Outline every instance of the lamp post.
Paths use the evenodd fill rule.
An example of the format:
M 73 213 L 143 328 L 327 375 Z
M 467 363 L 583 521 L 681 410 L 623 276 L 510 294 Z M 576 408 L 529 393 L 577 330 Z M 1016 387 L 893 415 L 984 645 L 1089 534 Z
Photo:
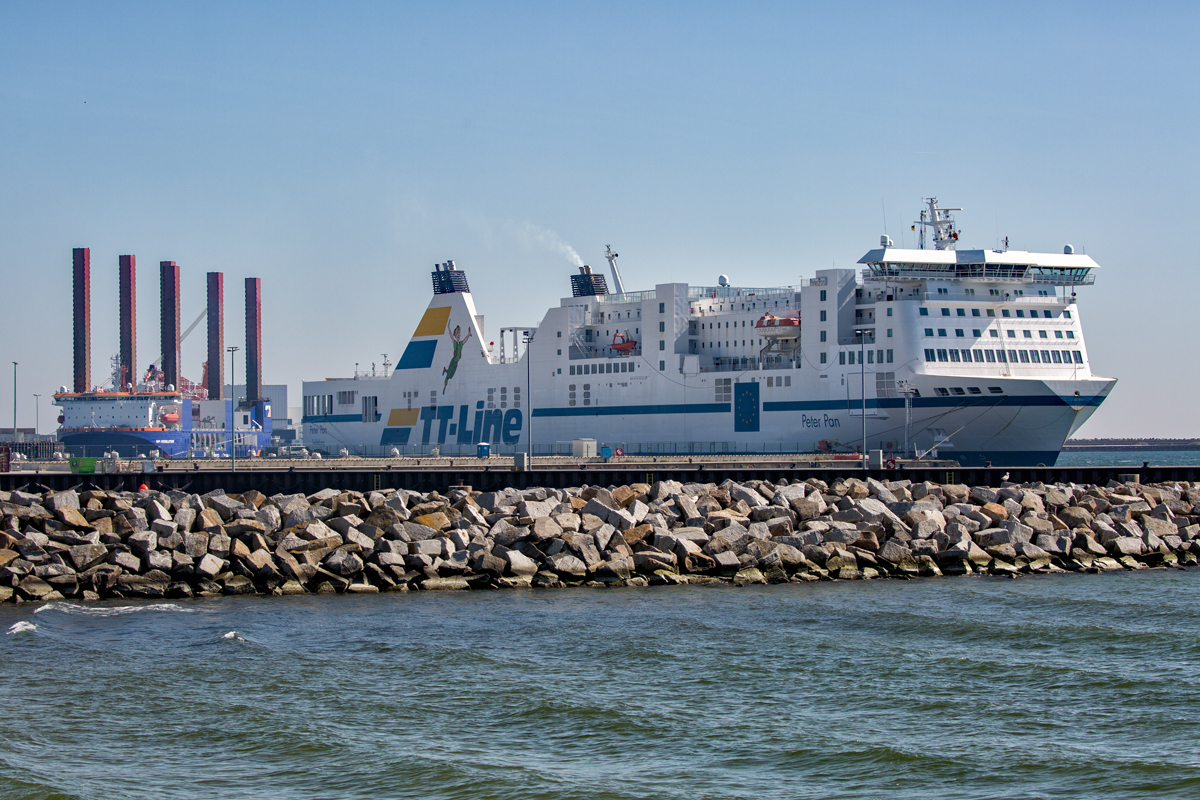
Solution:
M 528 414 L 528 454 L 529 462 L 526 468 L 532 471 L 533 467 L 533 459 L 532 446 L 533 442 L 532 425 L 532 413 L 533 409 L 531 389 L 531 365 L 530 367 L 531 355 L 529 346 L 534 340 L 530 331 L 525 330 L 523 341 L 526 346 L 525 354 L 525 358 L 527 366 L 527 381 L 526 402 Z
M 867 329 L 860 329 L 856 331 L 860 339 L 860 375 L 862 411 L 862 465 L 865 472 L 868 467 L 867 455 L 866 416 L 865 410 L 866 406 L 865 399 L 865 341 Z
M 14 381 L 13 394 L 14 398 L 13 419 L 13 433 L 14 441 L 19 441 L 17 431 L 17 370 L 18 362 L 13 361 L 14 373 Z
M 231 472 L 236 472 L 236 412 L 230 415 L 232 422 L 230 448 Z M 231 358 L 231 369 L 230 373 L 231 383 L 231 395 L 236 395 L 235 387 L 236 383 L 235 354 L 240 348 L 236 346 L 232 346 L 227 348 Z M 235 397 L 231 396 L 230 401 L 234 412 L 236 411 Z
M 40 394 L 34 392 L 35 402 L 35 429 L 34 433 L 37 437 L 40 427 Z

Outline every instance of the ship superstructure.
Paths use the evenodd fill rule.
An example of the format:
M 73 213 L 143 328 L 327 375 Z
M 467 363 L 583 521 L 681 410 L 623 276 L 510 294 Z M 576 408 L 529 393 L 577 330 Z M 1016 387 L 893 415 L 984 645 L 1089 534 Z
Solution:
M 534 325 L 500 329 L 499 345 L 487 339 L 464 273 L 449 261 L 434 268 L 432 299 L 391 375 L 304 382 L 304 441 L 311 448 L 360 454 L 473 454 L 478 443 L 542 454 L 569 450 L 572 439 L 593 438 L 629 453 L 793 453 L 882 451 L 899 456 L 935 455 L 974 465 L 1052 464 L 1063 442 L 1092 414 L 1116 382 L 1091 373 L 1074 289 L 1094 282 L 1095 261 L 1067 246 L 1060 255 L 1008 250 L 960 250 L 952 216 L 931 198 L 919 224 L 931 231 L 932 248 L 896 249 L 888 238 L 860 259 L 863 270 L 823 269 L 801 286 L 759 288 L 678 283 L 658 284 L 654 289 L 609 294 L 604 277 L 585 267 L 571 277 L 572 293 Z

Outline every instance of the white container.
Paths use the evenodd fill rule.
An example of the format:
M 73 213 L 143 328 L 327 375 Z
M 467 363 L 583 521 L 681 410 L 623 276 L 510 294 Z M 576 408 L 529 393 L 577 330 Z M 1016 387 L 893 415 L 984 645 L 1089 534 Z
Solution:
M 572 442 L 572 455 L 576 458 L 594 458 L 597 454 L 597 443 L 595 439 L 574 439 Z

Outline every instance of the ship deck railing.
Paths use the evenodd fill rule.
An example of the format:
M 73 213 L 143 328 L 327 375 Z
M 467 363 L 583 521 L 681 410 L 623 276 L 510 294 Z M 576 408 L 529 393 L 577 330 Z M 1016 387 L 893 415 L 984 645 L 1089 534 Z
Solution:
M 860 271 L 863 282 L 933 280 L 981 280 L 1010 283 L 1035 283 L 1067 286 L 1094 285 L 1095 275 L 1087 268 L 1051 268 L 1021 265 L 952 265 L 936 266 L 922 269 L 909 265 L 889 265 L 866 268 Z
M 569 361 L 604 359 L 616 360 L 641 356 L 643 351 L 640 347 L 628 352 L 615 351 L 606 345 L 581 347 L 577 345 L 572 345 L 569 350 Z

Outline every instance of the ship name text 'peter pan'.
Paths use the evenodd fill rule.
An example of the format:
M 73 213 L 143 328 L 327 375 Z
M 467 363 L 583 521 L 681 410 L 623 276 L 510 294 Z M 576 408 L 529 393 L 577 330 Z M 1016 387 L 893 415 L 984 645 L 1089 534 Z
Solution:
M 921 214 L 918 249 L 895 248 L 888 237 L 859 260 L 864 269 L 822 269 L 800 287 L 756 288 L 730 286 L 724 275 L 715 287 L 673 283 L 625 292 L 611 247 L 607 255 L 616 292 L 610 293 L 604 276 L 585 266 L 571 277 L 572 293 L 534 325 L 500 328 L 497 340 L 488 341 L 463 271 L 451 261 L 434 268 L 432 299 L 391 373 L 303 382 L 303 435 L 306 446 L 332 453 L 473 455 L 484 442 L 496 452 L 570 453 L 572 440 L 591 439 L 628 454 L 697 455 L 732 453 L 845 453 L 879 450 L 890 456 L 951 458 L 966 465 L 1053 465 L 1063 442 L 1087 420 L 1115 385 L 1116 380 L 1092 374 L 1076 300 L 1075 287 L 1093 284 L 1097 263 L 1067 246 L 1060 255 L 1012 250 L 960 250 L 952 212 L 930 199 Z

